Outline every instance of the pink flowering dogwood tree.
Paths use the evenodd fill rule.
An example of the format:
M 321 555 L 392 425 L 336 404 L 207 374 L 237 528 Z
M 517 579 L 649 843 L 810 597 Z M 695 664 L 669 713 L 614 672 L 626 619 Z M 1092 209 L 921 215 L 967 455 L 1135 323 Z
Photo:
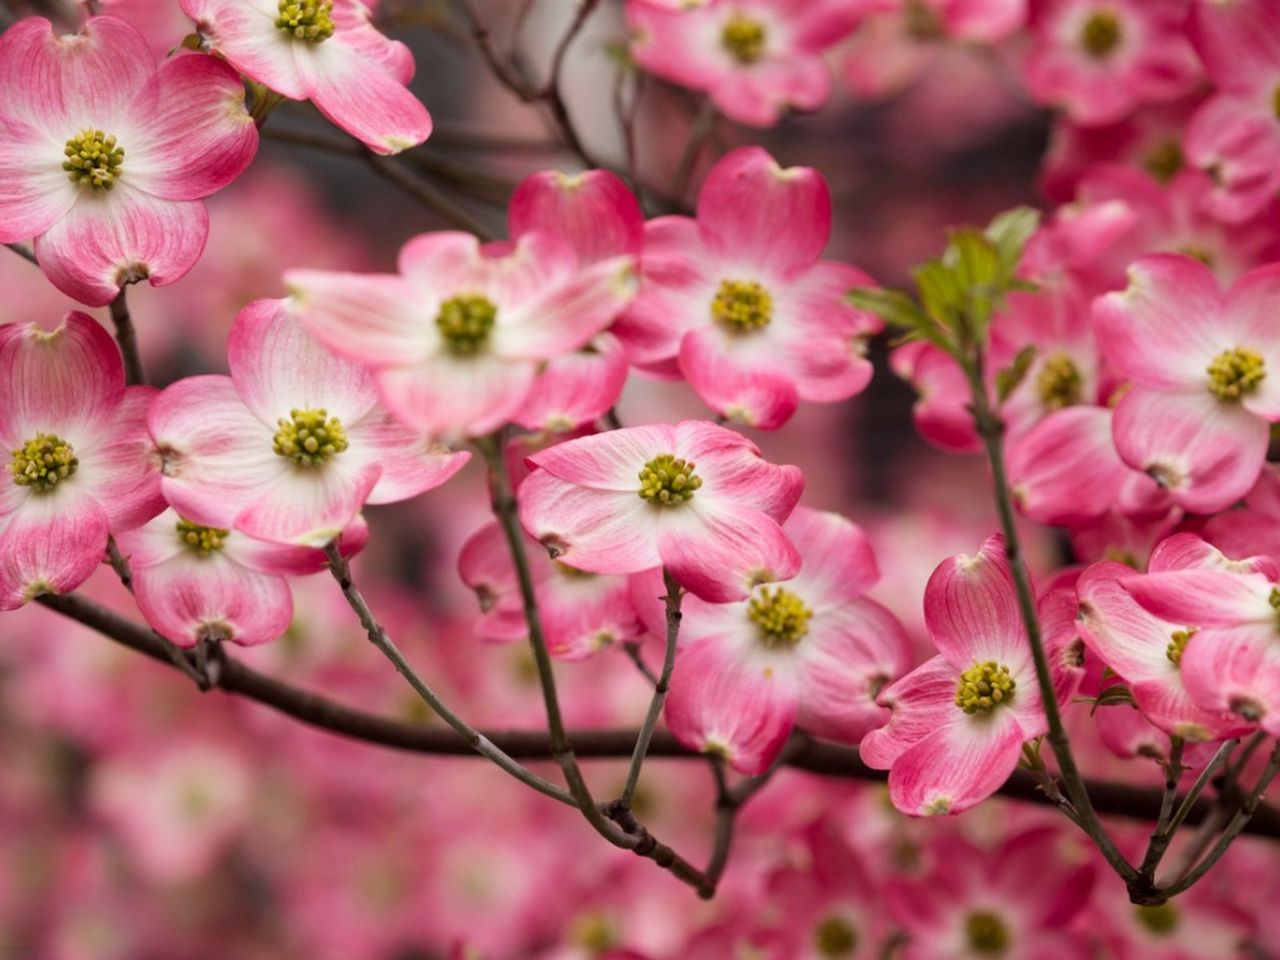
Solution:
M 1160 958 L 1213 960 L 1280 955 L 1272 786 L 1280 760 L 1280 14 L 1263 0 L 614 0 L 555 5 L 318 0 L 88 0 L 36 16 L 0 6 L 0 240 L 15 253 L 0 314 L 0 710 L 31 726 L 1 727 L 0 881 L 0 953 L 61 960 L 237 956 L 583 960 Z M 945 154 L 947 174 L 994 158 L 998 122 L 1013 117 L 1043 133 L 1045 208 L 1008 207 L 1023 187 L 912 202 L 925 155 Z M 422 29 L 469 42 L 495 96 L 445 97 L 441 56 L 414 81 Z M 225 697 L 189 698 L 128 665 L 148 658 Z M 936 449 L 931 460 L 890 439 L 895 416 Z M 350 177 L 345 161 L 385 181 L 405 208 Z M 842 126 L 847 101 L 900 92 Z M 421 769 L 402 752 L 484 759 Z M 51 798 L 31 786 L 45 766 L 61 771 Z M 168 894 L 138 902 L 119 890 L 137 882 Z M 253 899 L 252 931 L 223 908 Z M 943 227 L 979 210 L 987 225 Z M 570 56 L 579 41 L 609 56 Z M 37 887 L 39 910 L 14 910 Z

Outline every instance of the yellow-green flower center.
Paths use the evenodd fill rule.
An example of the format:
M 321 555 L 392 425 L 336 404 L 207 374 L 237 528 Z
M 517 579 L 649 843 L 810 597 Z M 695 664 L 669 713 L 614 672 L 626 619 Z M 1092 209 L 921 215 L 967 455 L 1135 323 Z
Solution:
M 692 499 L 695 491 L 701 487 L 702 481 L 695 472 L 696 464 L 668 453 L 659 455 L 648 461 L 638 475 L 640 481 L 639 494 L 641 498 L 658 505 L 675 506 Z
M 1011 701 L 1016 691 L 1016 682 L 1007 666 L 991 661 L 976 663 L 962 673 L 958 682 L 954 703 L 967 714 L 989 713 L 1000 705 Z
M 972 951 L 986 955 L 997 956 L 1005 952 L 1010 941 L 1008 928 L 1000 917 L 990 912 L 981 911 L 970 914 L 966 920 L 965 930 L 969 947 Z
M 1180 917 L 1177 909 L 1172 903 L 1167 902 L 1157 905 L 1143 905 L 1136 908 L 1139 921 L 1148 931 L 1158 935 L 1167 935 L 1173 933 L 1179 925 Z
M 86 185 L 96 191 L 112 189 L 115 180 L 122 176 L 122 167 L 125 150 L 117 144 L 116 136 L 105 134 L 100 130 L 86 128 L 65 142 L 63 167 L 73 182 Z
M 1171 138 L 1161 141 L 1148 151 L 1143 160 L 1143 167 L 1153 178 L 1162 183 L 1166 183 L 1184 167 L 1185 159 L 1180 142 Z
M 1116 15 L 1108 10 L 1096 10 L 1086 21 L 1082 29 L 1080 39 L 1085 52 L 1091 57 L 1098 60 L 1106 59 L 1119 44 L 1122 38 L 1121 24 Z
M 1078 368 L 1070 357 L 1064 354 L 1055 354 L 1046 358 L 1036 379 L 1036 385 L 1039 396 L 1047 409 L 1057 410 L 1078 404 L 1082 398 L 1083 379 Z
M 278 420 L 278 429 L 273 438 L 274 452 L 303 466 L 320 465 L 348 448 L 347 436 L 339 418 L 328 416 L 326 408 L 304 410 L 294 409 L 288 418 L 282 417 Z
M 175 525 L 180 541 L 190 548 L 202 554 L 208 554 L 214 551 L 221 550 L 231 531 L 199 525 L 181 518 Z
M 443 303 L 436 318 L 436 325 L 450 352 L 458 356 L 470 356 L 481 352 L 487 345 L 496 321 L 497 306 L 484 295 L 465 294 L 451 298 Z
M 722 46 L 739 64 L 749 65 L 759 60 L 764 52 L 767 35 L 764 23 L 738 13 L 734 13 L 724 25 L 721 38 Z
M 1185 650 L 1190 639 L 1197 631 L 1195 627 L 1174 631 L 1171 635 L 1171 639 L 1166 649 L 1166 658 L 1176 666 L 1180 667 Z
M 333 6 L 332 0 L 278 0 L 278 15 L 274 24 L 286 35 L 298 40 L 315 43 L 321 42 L 332 36 L 335 28 L 331 17 Z
M 732 332 L 745 332 L 758 330 L 768 325 L 772 319 L 773 303 L 771 294 L 761 285 L 754 281 L 725 280 L 721 284 L 712 302 L 711 311 L 714 320 Z
M 571 923 L 567 939 L 573 944 L 593 955 L 612 950 L 619 945 L 619 937 L 615 926 L 604 913 L 591 912 L 578 917 Z
M 749 601 L 748 616 L 759 627 L 761 643 L 768 649 L 789 649 L 797 645 L 807 634 L 813 613 L 799 596 L 781 587 L 774 588 L 764 587 Z
M 1227 402 L 1237 402 L 1256 389 L 1266 376 L 1265 361 L 1260 354 L 1250 348 L 1238 347 L 1221 352 L 1213 361 L 1207 369 L 1210 393 Z
M 12 452 L 10 471 L 14 483 L 19 486 L 30 487 L 33 491 L 46 492 L 51 490 L 74 474 L 78 466 L 78 460 L 71 445 L 53 434 L 40 433 Z
M 834 960 L 850 956 L 854 953 L 858 944 L 857 931 L 849 921 L 842 917 L 834 915 L 823 920 L 814 930 L 814 946 L 820 956 Z

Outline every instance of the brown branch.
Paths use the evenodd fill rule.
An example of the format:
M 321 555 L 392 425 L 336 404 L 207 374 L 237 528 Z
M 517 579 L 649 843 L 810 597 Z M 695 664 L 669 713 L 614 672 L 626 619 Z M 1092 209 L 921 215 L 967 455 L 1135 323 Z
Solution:
M 123 357 L 127 384 L 132 385 L 146 384 L 147 380 L 141 358 L 135 330 L 128 307 L 126 293 L 127 285 L 121 287 L 119 293 L 109 306 L 109 312 L 115 328 L 115 336 Z
M 395 721 L 351 708 L 256 671 L 225 654 L 216 686 L 224 692 L 238 694 L 315 727 L 368 743 L 411 752 L 449 756 L 475 756 L 472 747 L 451 730 Z M 39 602 L 164 665 L 176 668 L 147 628 L 76 594 L 40 596 Z M 788 742 L 786 767 L 815 774 L 870 781 L 883 781 L 886 774 L 863 765 L 855 748 L 816 740 L 798 733 Z M 1098 813 L 1141 821 L 1157 820 L 1164 791 L 1115 782 L 1091 780 L 1086 783 Z M 582 759 L 624 759 L 630 756 L 635 742 L 636 730 L 570 730 L 576 756 Z M 486 737 L 514 759 L 551 760 L 550 745 L 546 731 L 484 731 Z M 1280 840 L 1280 809 L 1261 803 L 1242 831 L 1246 834 Z M 999 795 L 1013 800 L 1049 803 L 1030 775 L 1019 770 L 1000 788 Z M 685 749 L 666 731 L 656 731 L 648 752 L 653 757 L 706 759 Z M 1185 822 L 1200 823 L 1215 805 L 1203 796 L 1189 808 Z

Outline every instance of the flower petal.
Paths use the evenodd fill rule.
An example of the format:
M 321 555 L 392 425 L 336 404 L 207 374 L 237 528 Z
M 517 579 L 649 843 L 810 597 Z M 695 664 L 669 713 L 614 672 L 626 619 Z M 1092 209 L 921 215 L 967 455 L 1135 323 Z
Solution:
M 333 459 L 320 465 L 287 469 L 240 511 L 233 521 L 234 528 L 255 538 L 280 543 L 319 547 L 338 537 L 362 509 L 381 472 L 380 465 L 343 461 L 341 453 Z
M 68 593 L 85 581 L 103 561 L 108 536 L 108 519 L 104 510 L 91 495 L 69 483 L 49 493 L 27 496 L 15 511 L 0 520 L 0 611 L 16 609 L 42 593 Z
M 358 362 L 373 365 L 398 365 L 412 363 L 429 357 L 437 340 L 436 332 L 428 328 L 428 317 L 422 310 L 421 299 L 403 277 L 387 274 L 359 274 L 317 270 L 292 270 L 285 274 L 284 281 L 292 296 L 288 306 L 306 330 L 331 349 Z
M 886 724 L 865 734 L 859 745 L 860 756 L 867 765 L 875 769 L 888 770 L 904 752 L 934 731 L 957 721 L 964 714 L 954 703 L 961 672 L 941 655 L 930 659 L 884 689 L 877 698 L 877 703 L 891 710 Z
M 800 554 L 774 519 L 759 511 L 744 507 L 728 508 L 695 496 L 693 500 L 673 508 L 655 506 L 641 501 L 641 506 L 656 514 L 658 529 L 658 550 L 664 567 L 680 585 L 702 599 L 714 602 L 726 602 L 746 598 L 755 585 L 789 579 L 801 568 Z
M 127 389 L 108 430 L 100 441 L 85 449 L 75 478 L 78 485 L 82 481 L 106 511 L 112 534 L 135 528 L 160 513 L 166 505 L 161 486 L 161 457 L 157 454 L 147 427 L 150 408 L 159 391 L 152 387 L 132 386 Z
M 202 201 L 163 200 L 131 187 L 122 180 L 111 191 L 83 191 L 70 212 L 35 240 L 34 249 L 42 270 L 53 284 L 69 296 L 91 306 L 104 306 L 116 297 L 124 284 L 145 278 L 155 287 L 177 281 L 192 268 L 202 253 L 208 233 L 208 213 Z
M 733 645 L 708 638 L 694 644 L 680 653 L 673 673 L 664 713 L 668 727 L 680 742 L 691 749 L 724 757 L 736 771 L 745 775 L 758 775 L 769 767 L 792 730 L 796 714 L 797 686 L 789 670 L 773 666 L 770 659 Z
M 981 718 L 967 717 L 938 729 L 910 748 L 895 761 L 889 773 L 890 800 L 898 810 L 913 816 L 961 813 L 994 794 L 1016 768 L 1025 736 L 1012 710 L 1001 709 Z
M 600 490 L 616 491 L 638 497 L 640 487 L 639 474 L 650 460 L 662 454 L 677 454 L 676 432 L 669 426 L 659 424 L 621 429 L 559 443 L 536 452 L 527 458 L 528 463 L 570 483 Z
M 485 435 L 504 425 L 514 416 L 529 393 L 536 378 L 537 368 L 533 361 L 513 361 L 486 354 L 463 358 L 441 353 L 410 366 L 385 368 L 376 372 L 376 380 L 384 405 L 401 420 L 429 435 L 447 438 Z
M 924 613 L 931 638 L 941 653 L 962 671 L 976 662 L 991 660 L 1008 666 L 1016 675 L 1019 667 L 1029 661 L 1029 645 L 1021 617 L 1003 536 L 997 534 L 988 538 L 976 555 L 951 557 L 941 563 L 930 578 L 925 590 Z

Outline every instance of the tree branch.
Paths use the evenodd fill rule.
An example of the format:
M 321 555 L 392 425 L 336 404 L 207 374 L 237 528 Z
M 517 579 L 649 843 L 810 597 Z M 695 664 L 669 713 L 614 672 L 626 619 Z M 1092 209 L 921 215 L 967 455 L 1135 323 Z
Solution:
M 126 286 L 122 286 L 117 296 L 109 305 L 110 315 L 115 328 L 115 336 L 123 357 L 127 384 L 132 385 L 144 384 L 147 382 L 140 354 L 135 331 L 127 303 Z
M 219 690 L 245 697 L 316 728 L 374 745 L 428 755 L 475 757 L 474 748 L 450 729 L 396 721 L 358 710 L 265 675 L 227 655 L 216 683 Z M 158 663 L 176 669 L 149 629 L 79 595 L 43 595 L 39 603 L 91 628 Z M 884 781 L 886 773 L 868 768 L 860 761 L 856 748 L 819 741 L 798 732 L 788 743 L 785 767 L 814 774 L 867 781 Z M 1086 782 L 1098 813 L 1139 821 L 1156 821 L 1164 791 L 1110 781 Z M 623 760 L 632 754 L 636 730 L 571 730 L 578 758 Z M 546 731 L 481 731 L 485 737 L 514 759 L 551 760 L 550 740 Z M 1246 834 L 1280 840 L 1280 810 L 1262 802 L 1241 831 Z M 1030 775 L 1019 770 L 1002 787 L 998 794 L 1008 799 L 1050 804 Z M 652 757 L 706 760 L 682 747 L 667 731 L 656 731 L 648 751 Z M 1216 805 L 1203 796 L 1190 805 L 1184 822 L 1201 823 Z

